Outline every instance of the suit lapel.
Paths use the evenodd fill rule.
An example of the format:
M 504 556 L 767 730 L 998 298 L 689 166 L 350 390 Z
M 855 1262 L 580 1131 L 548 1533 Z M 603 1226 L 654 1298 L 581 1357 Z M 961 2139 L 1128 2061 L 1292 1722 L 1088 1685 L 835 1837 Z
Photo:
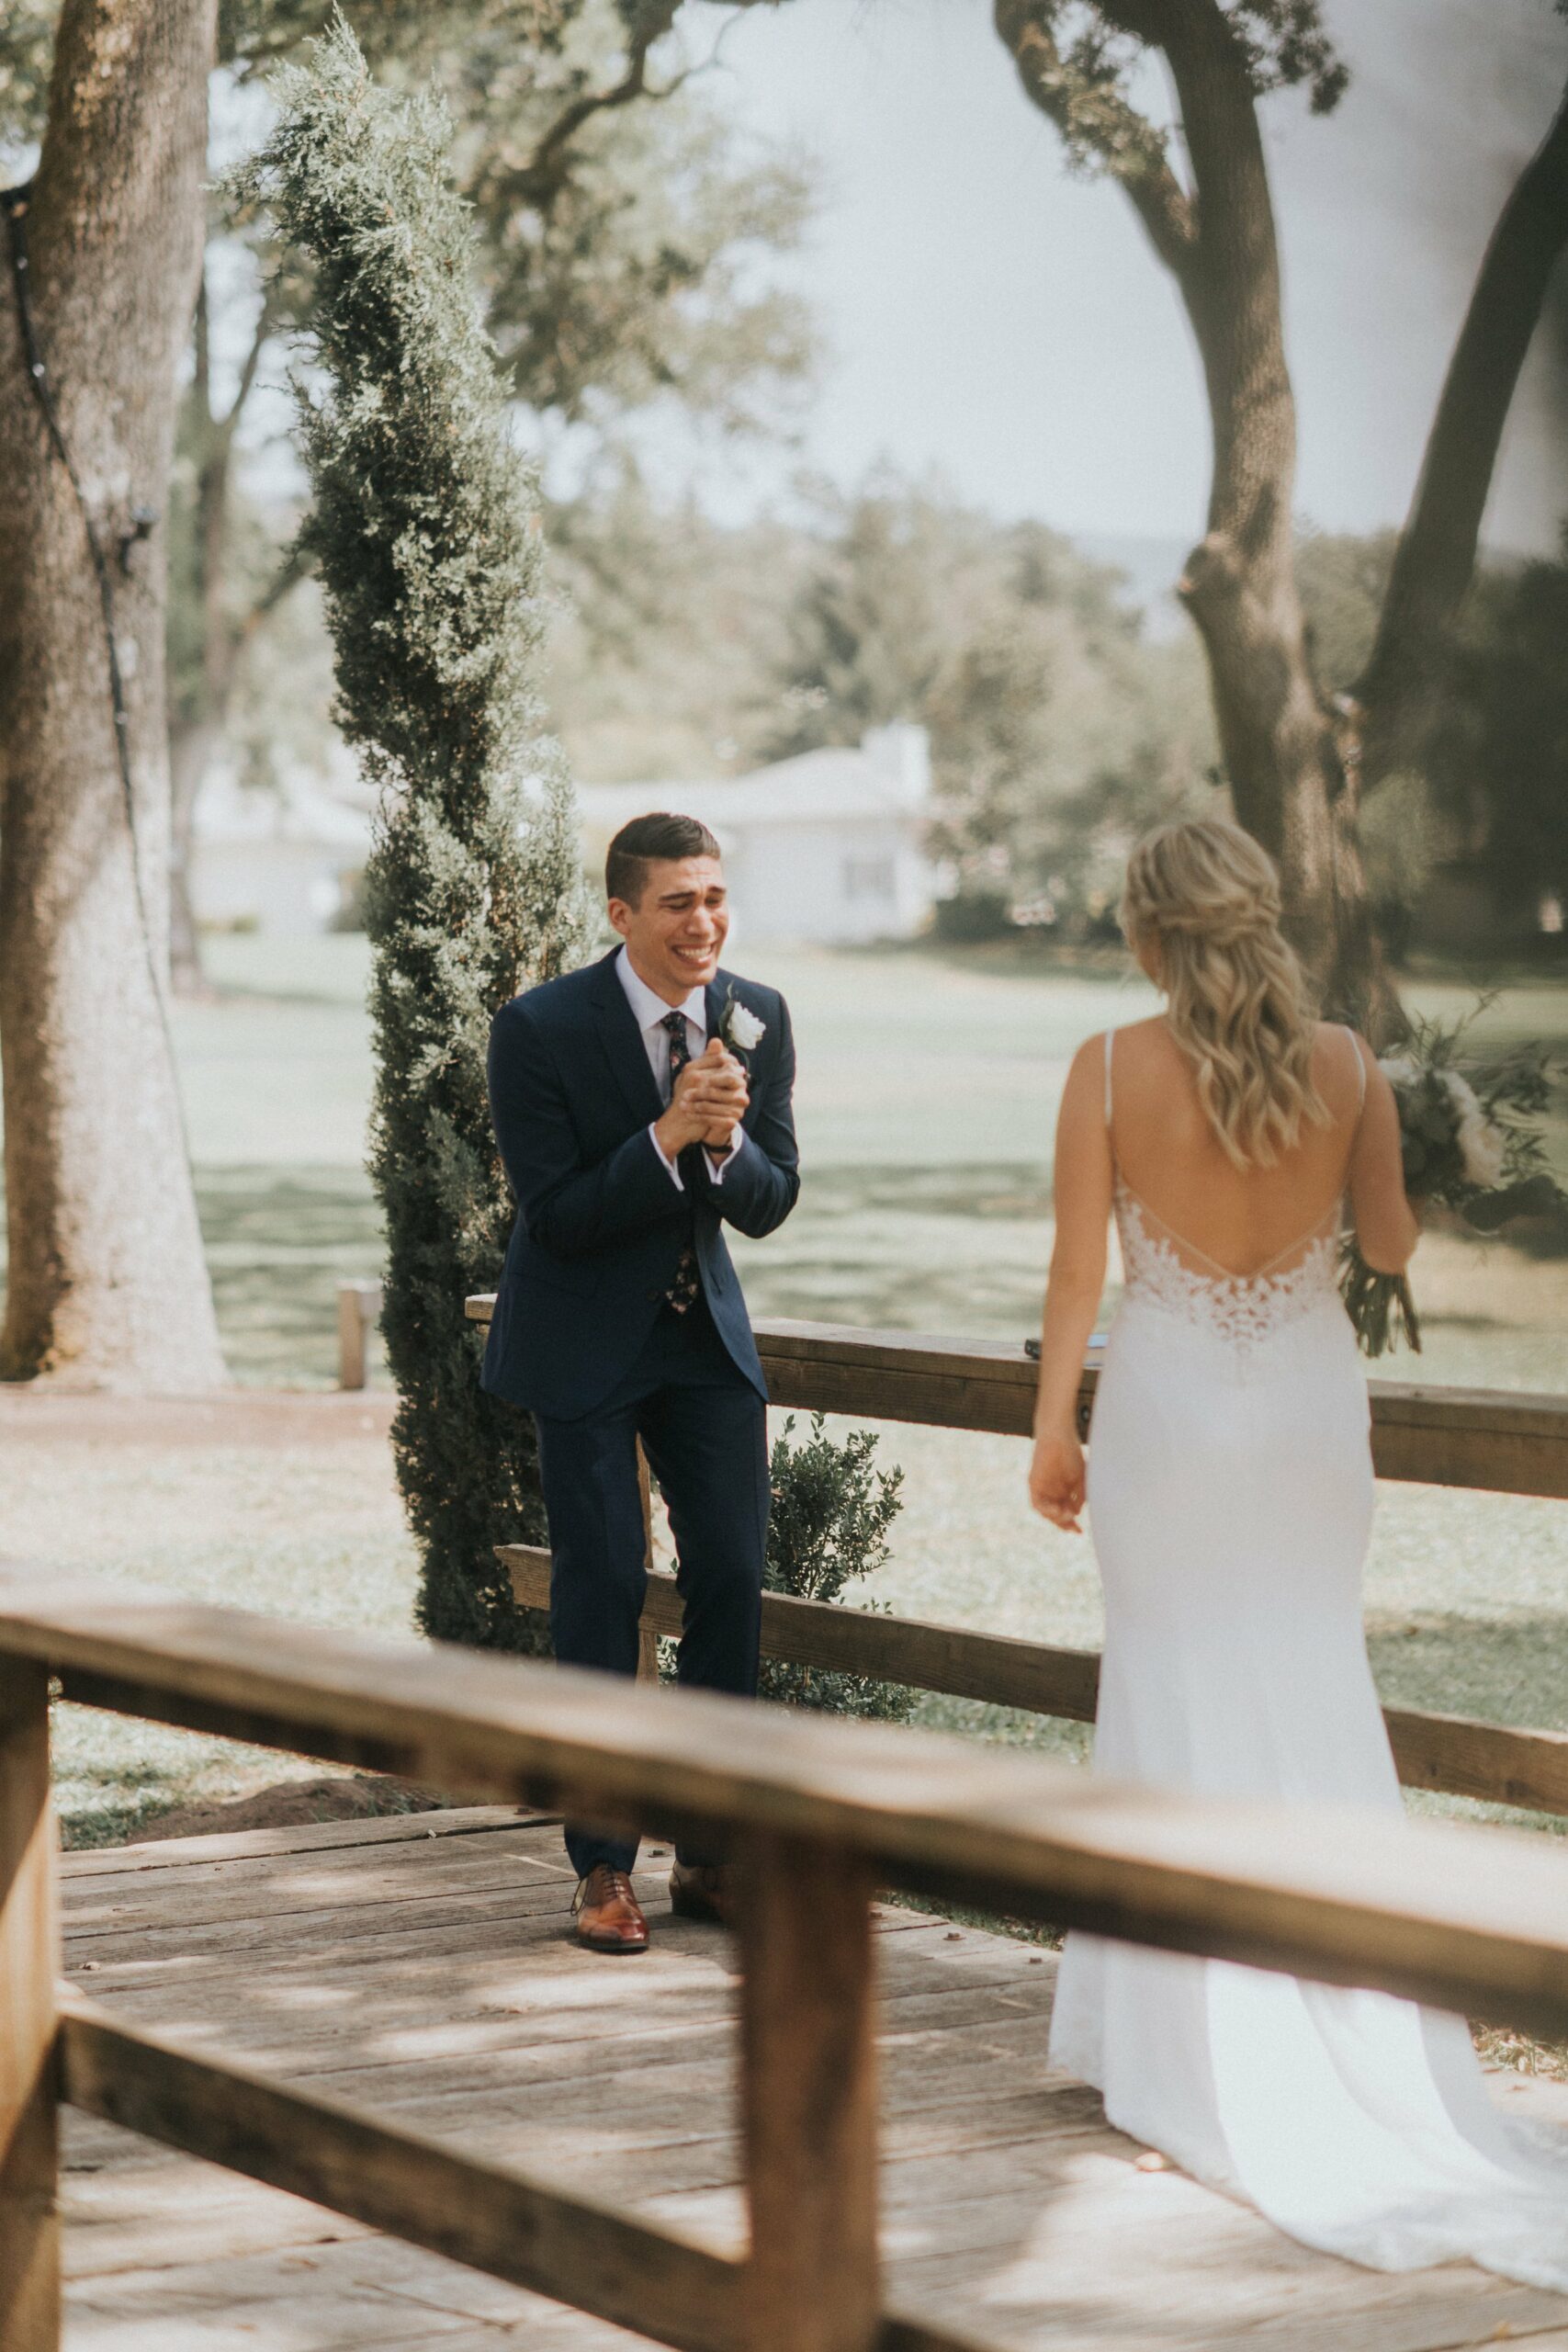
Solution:
M 598 1034 L 613 1076 L 635 1120 L 641 1125 L 659 1118 L 664 1107 L 638 1025 L 615 967 L 616 950 L 600 963 L 594 1000 Z
M 733 982 L 732 976 L 721 969 L 705 989 L 708 1036 L 710 1040 L 719 1035 L 720 1025 Z M 756 1066 L 756 1052 L 739 1055 L 750 1073 L 754 1073 Z M 756 1114 L 757 1105 L 754 1097 L 741 1123 L 748 1130 Z M 736 1002 L 745 1004 L 744 995 L 737 989 Z

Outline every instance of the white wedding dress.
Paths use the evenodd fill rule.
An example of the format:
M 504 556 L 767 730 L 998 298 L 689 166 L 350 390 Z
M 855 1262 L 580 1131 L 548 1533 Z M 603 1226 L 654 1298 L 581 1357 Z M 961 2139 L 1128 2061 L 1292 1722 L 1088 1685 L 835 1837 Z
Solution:
M 1115 1203 L 1126 1278 L 1095 1401 L 1087 1493 L 1107 1613 L 1094 1767 L 1110 1777 L 1210 1794 L 1399 1811 L 1402 1798 L 1363 1644 L 1360 1584 L 1373 1502 L 1367 1395 L 1353 1335 L 1337 1290 L 1334 1218 L 1251 1278 L 1231 1276 L 1164 1227 L 1117 1176 Z M 1050 2041 L 1052 2061 L 1102 2091 L 1108 2120 L 1209 2185 L 1247 2199 L 1299 2241 L 1379 2269 L 1401 2270 L 1462 2257 L 1540 2288 L 1568 2290 L 1568 2132 L 1505 2119 L 1491 2101 L 1463 2020 L 1377 1993 L 1333 1989 L 1235 1964 L 1169 1955 L 1076 1933 L 1066 1938 Z M 1106 1039 L 1106 1119 L 1111 1125 L 1111 1038 Z

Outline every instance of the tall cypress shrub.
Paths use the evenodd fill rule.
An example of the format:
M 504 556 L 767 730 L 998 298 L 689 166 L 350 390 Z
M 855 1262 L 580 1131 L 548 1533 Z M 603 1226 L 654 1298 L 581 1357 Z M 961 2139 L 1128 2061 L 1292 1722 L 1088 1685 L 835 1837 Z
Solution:
M 304 536 L 319 567 L 334 650 L 338 723 L 378 788 L 378 811 L 366 881 L 377 1061 L 369 1161 L 388 1231 L 384 1331 L 400 1398 L 392 1430 L 398 1477 L 423 1563 L 417 1619 L 430 1635 L 531 1652 L 544 1647 L 543 1621 L 515 1608 L 491 1547 L 545 1533 L 530 1428 L 479 1390 L 480 1333 L 464 1319 L 464 1296 L 495 1283 L 513 1212 L 491 1130 L 483 1073 L 490 1020 L 502 1001 L 580 956 L 587 935 L 571 789 L 558 749 L 543 737 L 534 684 L 543 629 L 543 550 L 535 474 L 509 445 L 503 387 L 471 289 L 469 223 L 446 174 L 449 123 L 438 104 L 378 90 L 341 17 L 303 64 L 278 74 L 276 129 L 240 177 L 240 193 L 272 209 L 284 240 L 318 282 L 314 333 L 295 391 L 315 504 Z

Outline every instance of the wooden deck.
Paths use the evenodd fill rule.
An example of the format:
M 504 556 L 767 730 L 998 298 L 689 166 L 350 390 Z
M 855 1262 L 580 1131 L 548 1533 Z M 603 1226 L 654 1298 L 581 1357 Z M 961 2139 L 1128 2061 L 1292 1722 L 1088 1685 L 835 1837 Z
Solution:
M 504 2158 L 728 2252 L 740 2226 L 732 1951 L 717 1930 L 671 1921 L 663 1906 L 668 1849 L 648 1847 L 639 1883 L 657 1937 L 648 1958 L 616 1961 L 581 1955 L 566 1933 L 570 1881 L 555 1826 L 489 1807 L 378 1822 L 178 1840 L 64 1858 L 67 1973 L 116 2014 L 450 2139 L 468 2154 Z M 1179 2352 L 1240 2343 L 1258 2352 L 1453 2352 L 1502 2340 L 1568 2352 L 1568 2301 L 1459 2266 L 1392 2278 L 1304 2252 L 1250 2214 L 1174 2174 L 1138 2172 L 1134 2145 L 1105 2127 L 1095 2096 L 1044 2064 L 1055 1961 L 1029 1946 L 891 1906 L 880 1910 L 884 2233 L 892 2307 L 1038 2352 Z M 590 2352 L 631 2342 L 617 2330 L 69 2110 L 65 2116 L 69 2352 L 493 2352 L 509 2344 Z M 1500 2078 L 1514 2110 L 1568 2116 L 1564 2089 Z

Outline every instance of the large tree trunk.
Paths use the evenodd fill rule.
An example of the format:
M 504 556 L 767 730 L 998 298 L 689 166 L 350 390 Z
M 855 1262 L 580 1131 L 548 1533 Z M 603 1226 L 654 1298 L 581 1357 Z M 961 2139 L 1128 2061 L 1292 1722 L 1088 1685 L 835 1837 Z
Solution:
M 1565 89 L 1551 127 L 1512 190 L 1489 242 L 1437 407 L 1413 502 L 1396 552 L 1371 656 L 1351 693 L 1351 713 L 1361 733 L 1363 786 L 1369 790 L 1399 767 L 1420 762 L 1451 646 L 1452 633 L 1473 578 L 1482 526 L 1505 425 L 1525 359 L 1568 243 L 1568 95 Z
M 1177 88 L 1191 175 L 1190 190 L 1179 184 L 1160 145 L 1130 111 L 1094 128 L 1161 258 L 1176 278 L 1199 345 L 1212 420 L 1213 467 L 1206 533 L 1186 563 L 1180 590 L 1205 647 L 1223 756 L 1238 819 L 1269 849 L 1282 870 L 1288 928 L 1331 1012 L 1381 1035 L 1400 1026 L 1399 1010 L 1378 953 L 1356 830 L 1355 771 L 1341 757 L 1339 727 L 1313 674 L 1294 572 L 1295 406 L 1283 346 L 1278 251 L 1269 188 L 1247 62 L 1217 0 L 1101 0 L 1101 14 L 1113 25 L 1166 54 Z M 1087 136 L 1055 38 L 1054 11 L 1038 0 L 995 0 L 996 22 L 1028 96 L 1072 140 Z
M 4 1071 L 9 1283 L 0 1373 L 158 1391 L 209 1386 L 223 1375 L 162 1001 L 167 958 L 169 785 L 164 695 L 164 534 L 178 362 L 191 317 L 202 235 L 207 77 L 214 49 L 214 0 L 66 0 L 58 30 L 48 129 L 26 221 L 34 319 L 63 437 L 82 486 L 79 502 L 32 394 L 9 282 L 0 312 L 0 1037 Z M 107 555 L 126 707 L 134 839 L 117 753 L 104 616 L 82 505 Z
M 1381 1036 L 1403 1025 L 1376 941 L 1357 831 L 1357 770 L 1341 756 L 1341 731 L 1312 671 L 1293 555 L 1296 408 L 1283 344 L 1279 255 L 1267 166 L 1247 64 L 1224 14 L 1208 0 L 1172 10 L 1165 44 L 1177 91 L 1196 195 L 1175 270 L 1201 353 L 1212 420 L 1213 465 L 1206 532 L 1185 566 L 1180 592 L 1204 643 L 1223 754 L 1238 818 L 1276 857 L 1284 879 L 1288 929 L 1322 991 L 1325 1010 Z

